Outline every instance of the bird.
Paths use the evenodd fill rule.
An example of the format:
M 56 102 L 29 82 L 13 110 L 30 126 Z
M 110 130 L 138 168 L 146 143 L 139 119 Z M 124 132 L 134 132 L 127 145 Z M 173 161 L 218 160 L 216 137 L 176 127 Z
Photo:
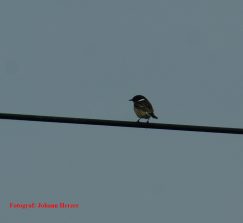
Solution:
M 139 119 L 136 121 L 139 122 L 141 118 L 146 119 L 147 119 L 147 123 L 149 123 L 149 120 L 151 117 L 155 119 L 159 119 L 158 118 L 154 113 L 154 111 L 152 105 L 147 98 L 141 95 L 137 95 L 128 101 L 132 101 L 134 105 L 134 111 L 136 115 L 137 115 Z

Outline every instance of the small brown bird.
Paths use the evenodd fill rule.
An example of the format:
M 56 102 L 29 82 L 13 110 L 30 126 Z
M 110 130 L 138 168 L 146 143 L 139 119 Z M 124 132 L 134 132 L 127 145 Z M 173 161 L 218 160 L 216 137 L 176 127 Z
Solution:
M 128 101 L 133 101 L 134 105 L 134 111 L 139 118 L 137 121 L 138 122 L 139 122 L 141 118 L 146 119 L 148 124 L 150 117 L 152 117 L 156 119 L 158 119 L 156 115 L 155 116 L 153 108 L 152 106 L 148 99 L 141 95 L 137 95 Z

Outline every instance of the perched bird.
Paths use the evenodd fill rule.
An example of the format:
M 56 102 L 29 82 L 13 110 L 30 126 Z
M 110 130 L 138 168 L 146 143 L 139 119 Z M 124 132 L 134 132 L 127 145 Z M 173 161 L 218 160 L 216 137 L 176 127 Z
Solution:
M 150 102 L 144 96 L 140 95 L 137 95 L 128 101 L 132 101 L 134 104 L 134 111 L 139 118 L 137 122 L 139 122 L 141 118 L 145 119 L 149 119 L 147 121 L 148 124 L 150 117 L 157 119 L 156 114 L 155 116 L 153 108 Z

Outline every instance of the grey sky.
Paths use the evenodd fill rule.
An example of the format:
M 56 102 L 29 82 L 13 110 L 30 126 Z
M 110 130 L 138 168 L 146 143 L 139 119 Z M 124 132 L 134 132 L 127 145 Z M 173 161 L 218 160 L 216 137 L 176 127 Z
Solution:
M 235 0 L 230 1 L 218 0 L 193 1 L 189 0 L 152 1 L 134 0 L 112 1 L 44 0 L 40 1 L 22 0 L 0 0 L 0 90 L 1 112 L 126 120 L 137 120 L 128 99 L 137 94 L 144 94 L 152 103 L 159 119 L 152 122 L 238 127 L 243 128 L 243 43 L 243 2 Z M 213 134 L 90 126 L 23 122 L 0 120 L 0 174 L 1 178 L 0 209 L 0 222 L 71 222 L 69 220 L 87 222 L 183 222 L 188 223 L 201 222 L 240 223 L 243 219 L 242 209 L 243 205 L 243 136 Z M 71 210 L 63 209 L 52 210 L 48 209 L 20 210 L 8 208 L 9 201 L 20 202 L 75 202 L 80 204 L 80 208 Z

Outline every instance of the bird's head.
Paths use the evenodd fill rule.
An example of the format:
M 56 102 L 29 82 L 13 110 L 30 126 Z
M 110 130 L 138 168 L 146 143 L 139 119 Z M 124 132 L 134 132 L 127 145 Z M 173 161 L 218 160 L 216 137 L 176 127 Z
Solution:
M 145 100 L 147 99 L 143 96 L 141 95 L 137 95 L 135 96 L 131 99 L 129 101 L 137 102 L 140 101 Z

